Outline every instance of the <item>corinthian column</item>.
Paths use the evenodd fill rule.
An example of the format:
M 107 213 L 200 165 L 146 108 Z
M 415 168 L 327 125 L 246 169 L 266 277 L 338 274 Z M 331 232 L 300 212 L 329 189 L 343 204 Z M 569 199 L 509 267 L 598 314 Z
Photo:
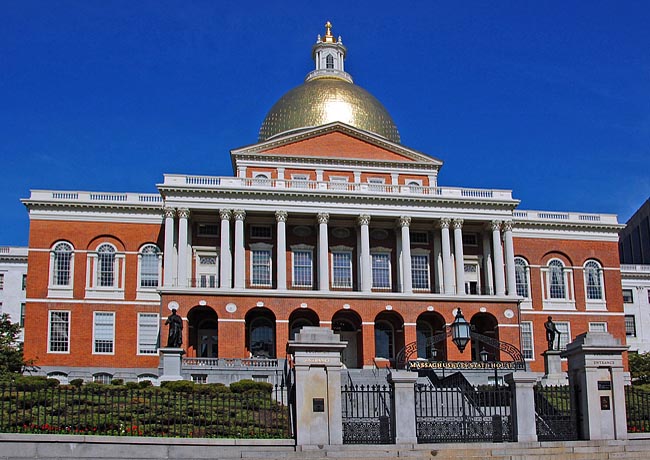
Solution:
M 178 209 L 179 223 L 178 250 L 178 285 L 181 287 L 188 287 L 188 221 L 190 214 L 189 209 Z
M 412 293 L 412 270 L 411 259 L 410 236 L 410 229 L 411 217 L 407 216 L 401 216 L 398 221 L 398 223 L 401 229 L 401 252 L 402 272 L 403 276 L 401 292 L 408 293 Z
M 287 211 L 276 211 L 275 215 L 277 224 L 277 290 L 286 290 L 287 286 L 287 276 L 286 253 L 286 223 L 288 216 Z
M 174 236 L 175 232 L 174 227 L 174 220 L 176 213 L 175 209 L 171 208 L 165 208 L 164 211 L 165 216 L 164 251 L 164 286 L 168 287 L 176 285 L 176 270 L 174 252 L 175 254 L 174 245 Z
M 454 294 L 454 275 L 451 257 L 451 249 L 449 229 L 451 221 L 449 218 L 442 218 L 440 221 L 441 236 L 443 263 L 443 276 L 444 294 Z
M 512 232 L 512 221 L 505 221 L 503 224 L 505 248 L 505 261 L 507 280 L 507 290 L 508 296 L 517 296 L 516 283 L 513 237 Z
M 329 264 L 328 249 L 329 245 L 328 240 L 328 231 L 329 213 L 319 213 L 317 216 L 319 227 L 318 256 L 318 276 L 319 282 L 318 286 L 320 291 L 329 291 Z
M 372 288 L 372 280 L 371 263 L 370 252 L 369 229 L 370 216 L 365 214 L 358 216 L 357 222 L 360 227 L 361 239 L 361 246 L 360 250 L 361 256 L 361 290 L 364 292 L 371 292 Z
M 235 236 L 234 259 L 235 264 L 234 289 L 243 289 L 245 286 L 245 276 L 246 272 L 245 261 L 244 234 L 244 221 L 246 214 L 245 210 L 234 210 L 233 214 L 235 219 Z
M 221 221 L 220 248 L 220 288 L 229 289 L 232 287 L 232 260 L 230 240 L 230 220 L 232 216 L 232 212 L 227 209 L 221 209 L 219 213 Z
M 454 242 L 456 270 L 456 293 L 459 295 L 465 295 L 464 255 L 463 248 L 462 227 L 463 223 L 463 219 L 453 219 L 454 237 Z
M 492 221 L 491 223 L 493 246 L 493 251 L 495 287 L 496 295 L 501 296 L 505 295 L 504 263 L 500 233 L 501 221 Z

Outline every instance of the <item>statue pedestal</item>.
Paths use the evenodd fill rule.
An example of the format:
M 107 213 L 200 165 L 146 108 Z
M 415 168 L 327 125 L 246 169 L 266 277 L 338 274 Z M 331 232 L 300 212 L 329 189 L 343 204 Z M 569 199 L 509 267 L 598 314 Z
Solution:
M 181 348 L 176 348 L 167 347 L 159 349 L 160 362 L 159 367 L 161 370 L 161 374 L 159 378 L 159 382 L 184 380 L 181 374 L 182 355 L 186 352 Z
M 545 373 L 541 380 L 542 385 L 546 386 L 551 385 L 568 385 L 568 378 L 566 373 L 562 371 L 561 355 L 561 351 L 557 350 L 548 350 L 543 353 L 544 359 Z

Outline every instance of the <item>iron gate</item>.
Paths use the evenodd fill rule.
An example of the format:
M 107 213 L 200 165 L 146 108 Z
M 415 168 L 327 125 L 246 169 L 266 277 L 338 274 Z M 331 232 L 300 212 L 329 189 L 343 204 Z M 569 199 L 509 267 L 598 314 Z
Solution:
M 576 405 L 573 400 L 569 385 L 549 386 L 543 386 L 539 384 L 534 387 L 535 410 L 536 416 L 536 430 L 539 441 L 569 441 L 578 439 L 577 418 L 575 409 Z
M 644 433 L 650 432 L 650 392 L 631 386 L 625 386 L 626 411 L 628 432 L 633 433 L 643 432 Z
M 463 442 L 500 442 L 513 441 L 511 413 L 512 392 L 508 386 L 488 386 L 474 387 L 462 378 L 463 382 L 457 382 L 453 385 L 416 384 L 415 389 L 416 425 L 418 443 Z
M 384 385 L 355 385 L 351 384 L 342 386 L 342 406 L 343 444 L 388 444 L 394 442 L 394 431 L 391 410 L 394 395 L 391 387 Z

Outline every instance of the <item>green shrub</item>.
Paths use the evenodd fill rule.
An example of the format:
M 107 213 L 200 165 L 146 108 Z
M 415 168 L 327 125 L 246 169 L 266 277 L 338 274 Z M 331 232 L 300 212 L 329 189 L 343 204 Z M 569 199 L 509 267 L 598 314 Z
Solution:
M 125 384 L 123 379 L 115 378 L 117 379 L 112 379 L 111 384 L 112 385 L 120 386 Z
M 174 381 L 162 382 L 161 387 L 169 391 L 175 392 L 186 393 L 192 393 L 194 389 L 194 383 L 190 381 L 184 380 Z
M 150 380 L 143 380 L 137 383 L 138 388 L 145 389 L 145 388 L 149 388 L 153 386 L 153 382 Z
M 138 382 L 134 382 L 130 381 L 125 383 L 125 387 L 128 389 L 136 389 L 140 388 L 139 384 Z
M 79 378 L 75 379 L 71 379 L 73 380 L 69 381 L 69 385 L 70 385 L 77 388 L 82 386 L 84 382 L 83 379 Z
M 224 393 L 228 393 L 231 391 L 230 388 L 221 383 L 215 383 L 211 384 L 203 384 L 194 386 L 194 392 L 198 394 L 204 394 L 215 395 Z
M 31 391 L 40 389 L 51 388 L 58 386 L 60 382 L 56 379 L 50 379 L 44 376 L 34 376 L 16 375 L 13 379 L 15 385 L 18 390 Z
M 260 392 L 271 393 L 273 386 L 272 384 L 265 382 L 259 382 L 247 379 L 230 384 L 230 388 L 231 392 L 236 393 L 244 393 L 252 391 Z

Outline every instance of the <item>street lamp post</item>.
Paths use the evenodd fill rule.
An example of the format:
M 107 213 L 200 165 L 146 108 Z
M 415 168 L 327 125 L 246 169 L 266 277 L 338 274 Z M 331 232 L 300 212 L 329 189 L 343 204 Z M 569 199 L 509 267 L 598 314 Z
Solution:
M 457 347 L 462 354 L 465 348 L 471 337 L 471 329 L 470 325 L 466 320 L 463 315 L 460 308 L 458 308 L 456 314 L 455 319 L 451 325 L 451 329 L 452 341 Z

